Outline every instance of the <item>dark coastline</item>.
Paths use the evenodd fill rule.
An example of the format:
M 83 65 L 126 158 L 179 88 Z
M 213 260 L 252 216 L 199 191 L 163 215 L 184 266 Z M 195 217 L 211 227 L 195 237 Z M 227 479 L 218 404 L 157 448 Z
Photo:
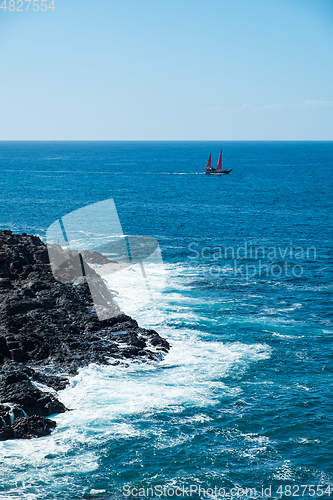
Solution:
M 140 328 L 135 320 L 121 312 L 103 281 L 95 271 L 86 264 L 90 278 L 101 292 L 101 303 L 104 299 L 113 309 L 113 317 L 100 321 L 97 317 L 87 283 L 75 274 L 79 254 L 74 252 L 63 273 L 71 274 L 69 283 L 60 282 L 53 276 L 46 246 L 37 236 L 13 234 L 9 231 L 0 231 L 0 440 L 37 437 L 48 435 L 56 424 L 47 417 L 67 410 L 53 393 L 64 388 L 69 382 L 69 377 L 76 374 L 79 368 L 93 363 L 102 364 L 119 364 L 129 360 L 143 362 L 161 360 L 170 346 L 156 331 Z

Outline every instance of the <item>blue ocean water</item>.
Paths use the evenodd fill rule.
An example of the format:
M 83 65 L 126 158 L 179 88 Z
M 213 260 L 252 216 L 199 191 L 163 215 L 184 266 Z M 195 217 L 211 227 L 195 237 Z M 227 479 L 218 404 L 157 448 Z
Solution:
M 332 274 L 333 142 L 1 142 L 0 146 L 1 196 L 0 228 L 40 235 L 45 242 L 47 228 L 58 218 L 89 204 L 113 198 L 125 234 L 156 237 L 162 250 L 164 281 L 157 277 L 151 288 L 153 300 L 144 297 L 135 269 L 128 270 L 127 282 L 115 275 L 111 288 L 123 287 L 118 303 L 144 327 L 154 328 L 172 344 L 170 352 L 161 363 L 102 367 L 93 365 L 83 370 L 58 397 L 73 411 L 55 417 L 58 426 L 50 437 L 27 441 L 0 442 L 1 466 L 0 499 L 136 498 L 140 494 L 140 498 L 188 498 L 190 490 L 193 498 L 247 498 L 328 497 L 333 495 L 332 392 L 333 388 L 332 313 Z M 233 169 L 230 175 L 209 176 L 202 173 L 210 152 L 215 162 L 222 147 L 224 167 Z

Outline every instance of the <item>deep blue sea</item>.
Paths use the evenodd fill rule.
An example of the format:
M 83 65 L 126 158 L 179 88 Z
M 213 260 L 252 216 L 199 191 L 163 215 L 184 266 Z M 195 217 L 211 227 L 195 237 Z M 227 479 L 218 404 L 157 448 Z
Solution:
M 118 366 L 88 366 L 72 379 L 71 386 L 57 395 L 72 411 L 54 417 L 58 426 L 48 438 L 0 442 L 1 467 L 0 499 L 46 500 L 164 498 L 328 498 L 333 495 L 333 322 L 332 310 L 333 270 L 333 142 L 1 142 L 0 147 L 0 229 L 37 234 L 45 241 L 47 228 L 55 221 L 82 207 L 113 198 L 124 234 L 156 237 L 164 260 L 155 266 L 149 282 L 143 280 L 136 264 L 110 278 L 109 286 L 119 292 L 118 303 L 144 327 L 156 329 L 173 346 L 161 363 L 130 363 Z M 202 173 L 211 152 L 214 165 L 222 147 L 224 168 L 232 168 L 230 175 L 210 176 Z

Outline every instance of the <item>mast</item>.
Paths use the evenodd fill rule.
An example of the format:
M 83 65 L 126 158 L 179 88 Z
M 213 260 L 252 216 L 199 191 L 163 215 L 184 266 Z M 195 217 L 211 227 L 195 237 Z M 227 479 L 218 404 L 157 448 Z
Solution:
M 221 150 L 219 158 L 216 169 L 219 170 L 221 170 L 222 160 L 222 150 Z

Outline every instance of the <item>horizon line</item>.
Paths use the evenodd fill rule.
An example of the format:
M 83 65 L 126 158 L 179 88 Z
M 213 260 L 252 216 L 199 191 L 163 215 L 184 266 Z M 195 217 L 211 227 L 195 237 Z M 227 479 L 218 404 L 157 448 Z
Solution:
M 11 142 L 333 142 L 333 138 L 331 139 L 0 139 L 0 143 Z

